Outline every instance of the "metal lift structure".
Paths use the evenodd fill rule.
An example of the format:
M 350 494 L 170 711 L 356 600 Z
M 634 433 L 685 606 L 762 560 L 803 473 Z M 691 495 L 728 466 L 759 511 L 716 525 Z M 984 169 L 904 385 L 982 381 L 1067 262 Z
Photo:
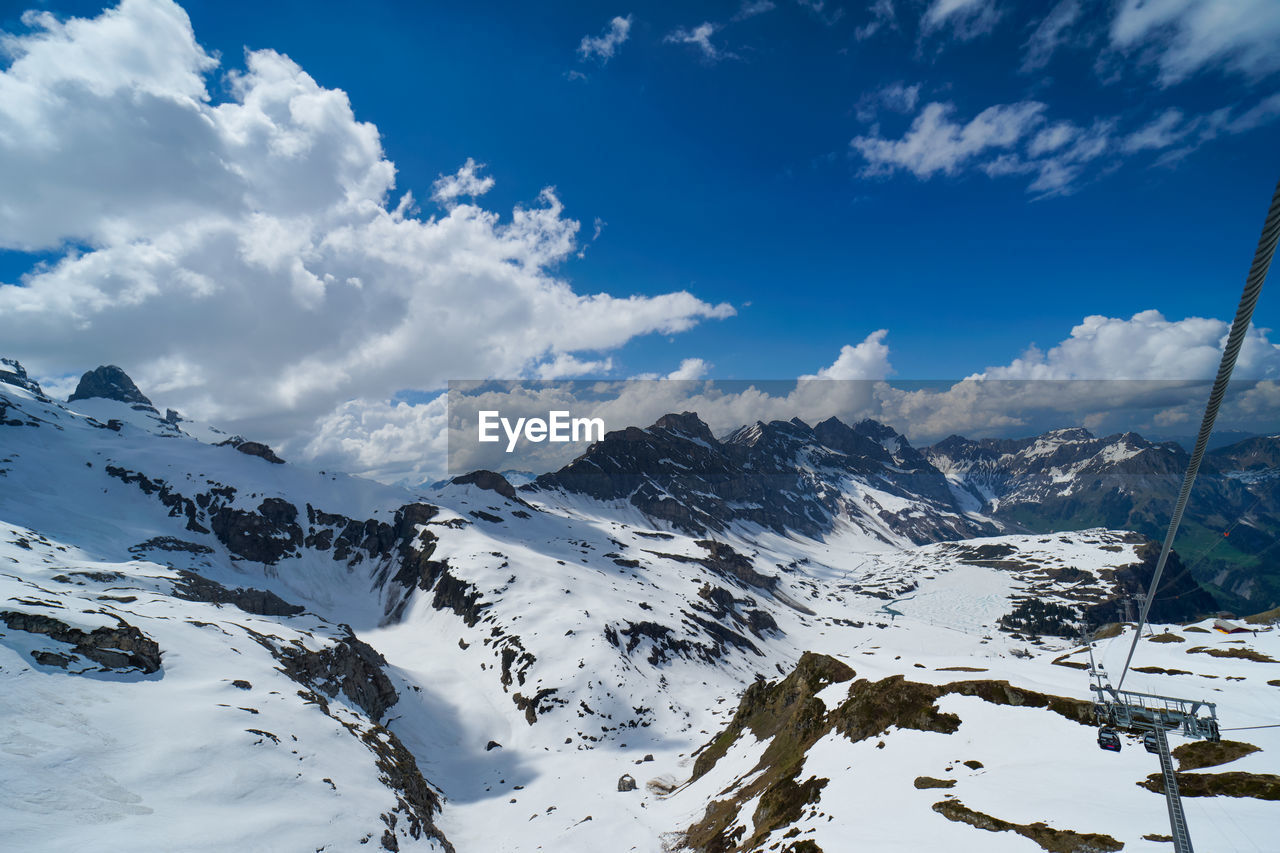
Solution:
M 1184 737 L 1216 742 L 1221 740 L 1215 703 L 1129 691 L 1112 687 L 1104 669 L 1096 664 L 1093 657 L 1093 644 L 1090 640 L 1090 675 L 1093 680 L 1094 712 L 1098 724 L 1103 732 L 1120 730 L 1143 735 L 1148 751 L 1154 751 L 1159 757 L 1175 853 L 1194 853 L 1180 796 L 1176 773 L 1169 747 L 1167 733 L 1178 729 Z

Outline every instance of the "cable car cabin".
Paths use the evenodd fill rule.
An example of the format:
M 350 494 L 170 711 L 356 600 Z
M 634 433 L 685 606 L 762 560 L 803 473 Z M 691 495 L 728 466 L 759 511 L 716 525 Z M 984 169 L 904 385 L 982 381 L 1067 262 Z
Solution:
M 1157 738 L 1155 734 L 1150 732 L 1144 735 L 1143 742 L 1144 748 L 1149 752 L 1155 754 L 1159 754 L 1160 750 Z
M 1097 739 L 1098 746 L 1104 750 L 1117 752 L 1121 751 L 1121 742 L 1119 737 L 1116 732 L 1108 728 L 1104 728 L 1099 731 Z

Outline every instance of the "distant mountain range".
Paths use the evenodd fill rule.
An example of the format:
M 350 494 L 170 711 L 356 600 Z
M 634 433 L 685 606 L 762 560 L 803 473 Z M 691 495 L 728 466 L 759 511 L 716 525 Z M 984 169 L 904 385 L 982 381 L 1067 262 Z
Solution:
M 662 417 L 653 426 L 613 431 L 572 463 L 523 487 L 531 492 L 556 490 L 632 506 L 647 516 L 693 533 L 718 532 L 739 521 L 816 537 L 848 524 L 886 542 L 923 543 L 1008 532 L 1052 532 L 1098 527 L 1132 530 L 1162 541 L 1189 459 L 1188 452 L 1175 442 L 1151 442 L 1132 432 L 1098 438 L 1082 428 L 1061 429 L 1031 438 L 972 440 L 957 435 L 918 450 L 900 432 L 870 419 L 850 426 L 832 417 L 812 427 L 797 419 L 745 425 L 719 441 L 694 412 Z M 1243 609 L 1273 607 L 1280 598 L 1280 485 L 1280 436 L 1250 437 L 1210 452 L 1201 468 L 1177 543 L 1195 578 L 1218 594 L 1227 606 Z

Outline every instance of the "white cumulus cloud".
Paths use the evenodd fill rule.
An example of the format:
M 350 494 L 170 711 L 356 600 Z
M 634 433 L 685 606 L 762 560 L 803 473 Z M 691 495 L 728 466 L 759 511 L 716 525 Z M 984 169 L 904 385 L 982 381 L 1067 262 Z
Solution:
M 1175 321 L 1167 320 L 1159 310 L 1146 310 L 1126 319 L 1095 315 L 1087 317 L 1071 330 L 1070 336 L 1045 352 L 1033 348 L 1007 365 L 988 368 L 973 378 L 1004 379 L 1129 379 L 1200 380 L 1215 377 L 1230 324 L 1218 319 L 1193 317 Z M 1280 346 L 1269 341 L 1267 330 L 1254 327 L 1249 330 L 1233 376 L 1239 379 L 1280 379 Z
M 447 207 L 452 207 L 460 197 L 476 198 L 488 192 L 495 185 L 495 179 L 491 176 L 479 177 L 478 171 L 484 168 L 484 164 L 477 164 L 473 158 L 468 158 L 455 174 L 449 175 L 441 175 L 433 184 L 432 200 Z
M 831 365 L 818 371 L 817 375 L 802 377 L 804 379 L 871 380 L 884 379 L 893 372 L 889 361 L 889 347 L 883 342 L 888 333 L 888 329 L 882 329 L 869 334 L 860 344 L 843 346 L 835 362 Z
M 358 434 L 389 448 L 423 424 L 421 412 L 384 403 L 406 389 L 440 389 L 453 377 L 523 376 L 599 369 L 606 353 L 645 333 L 679 333 L 706 319 L 732 316 L 732 306 L 708 304 L 686 291 L 636 297 L 579 292 L 557 270 L 576 252 L 579 227 L 552 190 L 506 214 L 468 203 L 493 185 L 472 159 L 432 187 L 443 215 L 417 217 L 409 193 L 392 198 L 396 175 L 374 124 L 357 120 L 345 92 L 321 86 L 294 61 L 272 50 L 246 51 L 243 67 L 215 80 L 219 62 L 200 46 L 185 11 L 169 0 L 126 0 L 94 18 L 62 22 L 43 14 L 25 16 L 30 31 L 4 37 L 9 62 L 0 75 L 0 247 L 56 253 L 15 282 L 0 285 L 0 342 L 38 375 L 58 382 L 101 363 L 121 364 L 162 405 L 302 454 L 344 451 L 358 468 L 376 449 L 356 451 Z

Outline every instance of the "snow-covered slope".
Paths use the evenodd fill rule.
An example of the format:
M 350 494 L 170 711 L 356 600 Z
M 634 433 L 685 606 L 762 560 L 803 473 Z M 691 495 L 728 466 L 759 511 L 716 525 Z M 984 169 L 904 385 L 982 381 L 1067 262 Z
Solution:
M 23 792 L 0 825 L 0 847 L 37 850 L 84 846 L 87 829 L 56 817 L 58 803 L 79 797 L 83 780 L 58 771 L 65 759 L 114 779 L 107 796 L 85 801 L 102 838 L 132 838 L 129 849 L 361 849 L 361 841 L 394 849 L 646 851 L 677 844 L 727 788 L 757 764 L 770 732 L 731 728 L 744 688 L 788 677 L 807 652 L 833 657 L 875 684 L 895 675 L 926 685 L 1006 679 L 1019 690 L 1083 701 L 1088 683 L 1068 655 L 1078 621 L 1113 621 L 1150 575 L 1150 543 L 1129 533 L 1099 529 L 1054 536 L 1006 536 L 918 545 L 869 526 L 866 515 L 830 514 L 817 536 L 736 517 L 688 532 L 645 514 L 634 502 L 553 487 L 516 491 L 498 475 L 480 474 L 421 495 L 268 460 L 166 419 L 140 420 L 129 402 L 93 398 L 62 406 L 12 382 L 0 386 L 0 495 L 6 611 L 18 614 L 0 627 L 4 716 L 21 735 L 3 745 L 21 758 L 5 781 Z M 925 764 L 979 758 L 992 787 L 955 788 L 965 806 L 1005 820 L 1108 834 L 1140 848 L 1140 834 L 1160 828 L 1161 798 L 1139 789 L 1132 813 L 1091 824 L 1050 785 L 1026 786 L 1025 745 L 1004 736 L 1012 712 L 1046 755 L 1070 755 L 1071 795 L 1106 808 L 1117 762 L 1093 748 L 1091 731 L 1047 708 L 999 706 L 975 687 L 938 694 L 939 712 L 961 716 L 956 734 L 901 732 L 801 750 L 807 776 L 830 779 L 822 797 L 881 795 L 881 803 L 846 803 L 847 820 L 824 798 L 821 850 L 898 849 L 892 839 L 943 849 L 1036 849 L 1026 837 L 968 827 L 915 803 L 932 792 L 896 784 Z M 1271 663 L 1184 653 L 1198 679 L 1139 672 L 1137 685 L 1219 698 L 1225 727 L 1263 718 Z M 118 635 L 90 642 L 95 628 L 123 625 L 137 631 L 143 666 L 121 669 Z M 1248 798 L 1228 804 L 1241 827 L 1274 818 L 1276 804 Z M 727 725 L 727 753 L 709 769 L 696 752 Z M 811 839 L 819 830 L 797 816 L 767 843 Z M 1194 609 L 1199 588 L 1186 581 L 1162 607 Z M 821 695 L 828 709 L 843 704 L 850 685 L 840 681 Z M 1256 738 L 1265 751 L 1240 762 L 1274 768 L 1272 741 Z M 1016 788 L 1018 808 L 998 809 L 991 799 Z M 225 817 L 239 803 L 247 828 Z M 898 748 L 919 733 L 927 747 Z M 187 846 L 186 825 L 206 833 Z
M 341 628 L 268 594 L 228 588 L 148 561 L 107 562 L 31 530 L 0 523 L 0 749 L 6 758 L 0 764 L 0 837 L 6 850 L 350 850 L 374 840 L 402 850 L 449 850 L 433 823 L 438 807 L 437 793 L 424 783 L 411 753 L 379 721 L 409 685 L 382 672 L 380 656 Z

